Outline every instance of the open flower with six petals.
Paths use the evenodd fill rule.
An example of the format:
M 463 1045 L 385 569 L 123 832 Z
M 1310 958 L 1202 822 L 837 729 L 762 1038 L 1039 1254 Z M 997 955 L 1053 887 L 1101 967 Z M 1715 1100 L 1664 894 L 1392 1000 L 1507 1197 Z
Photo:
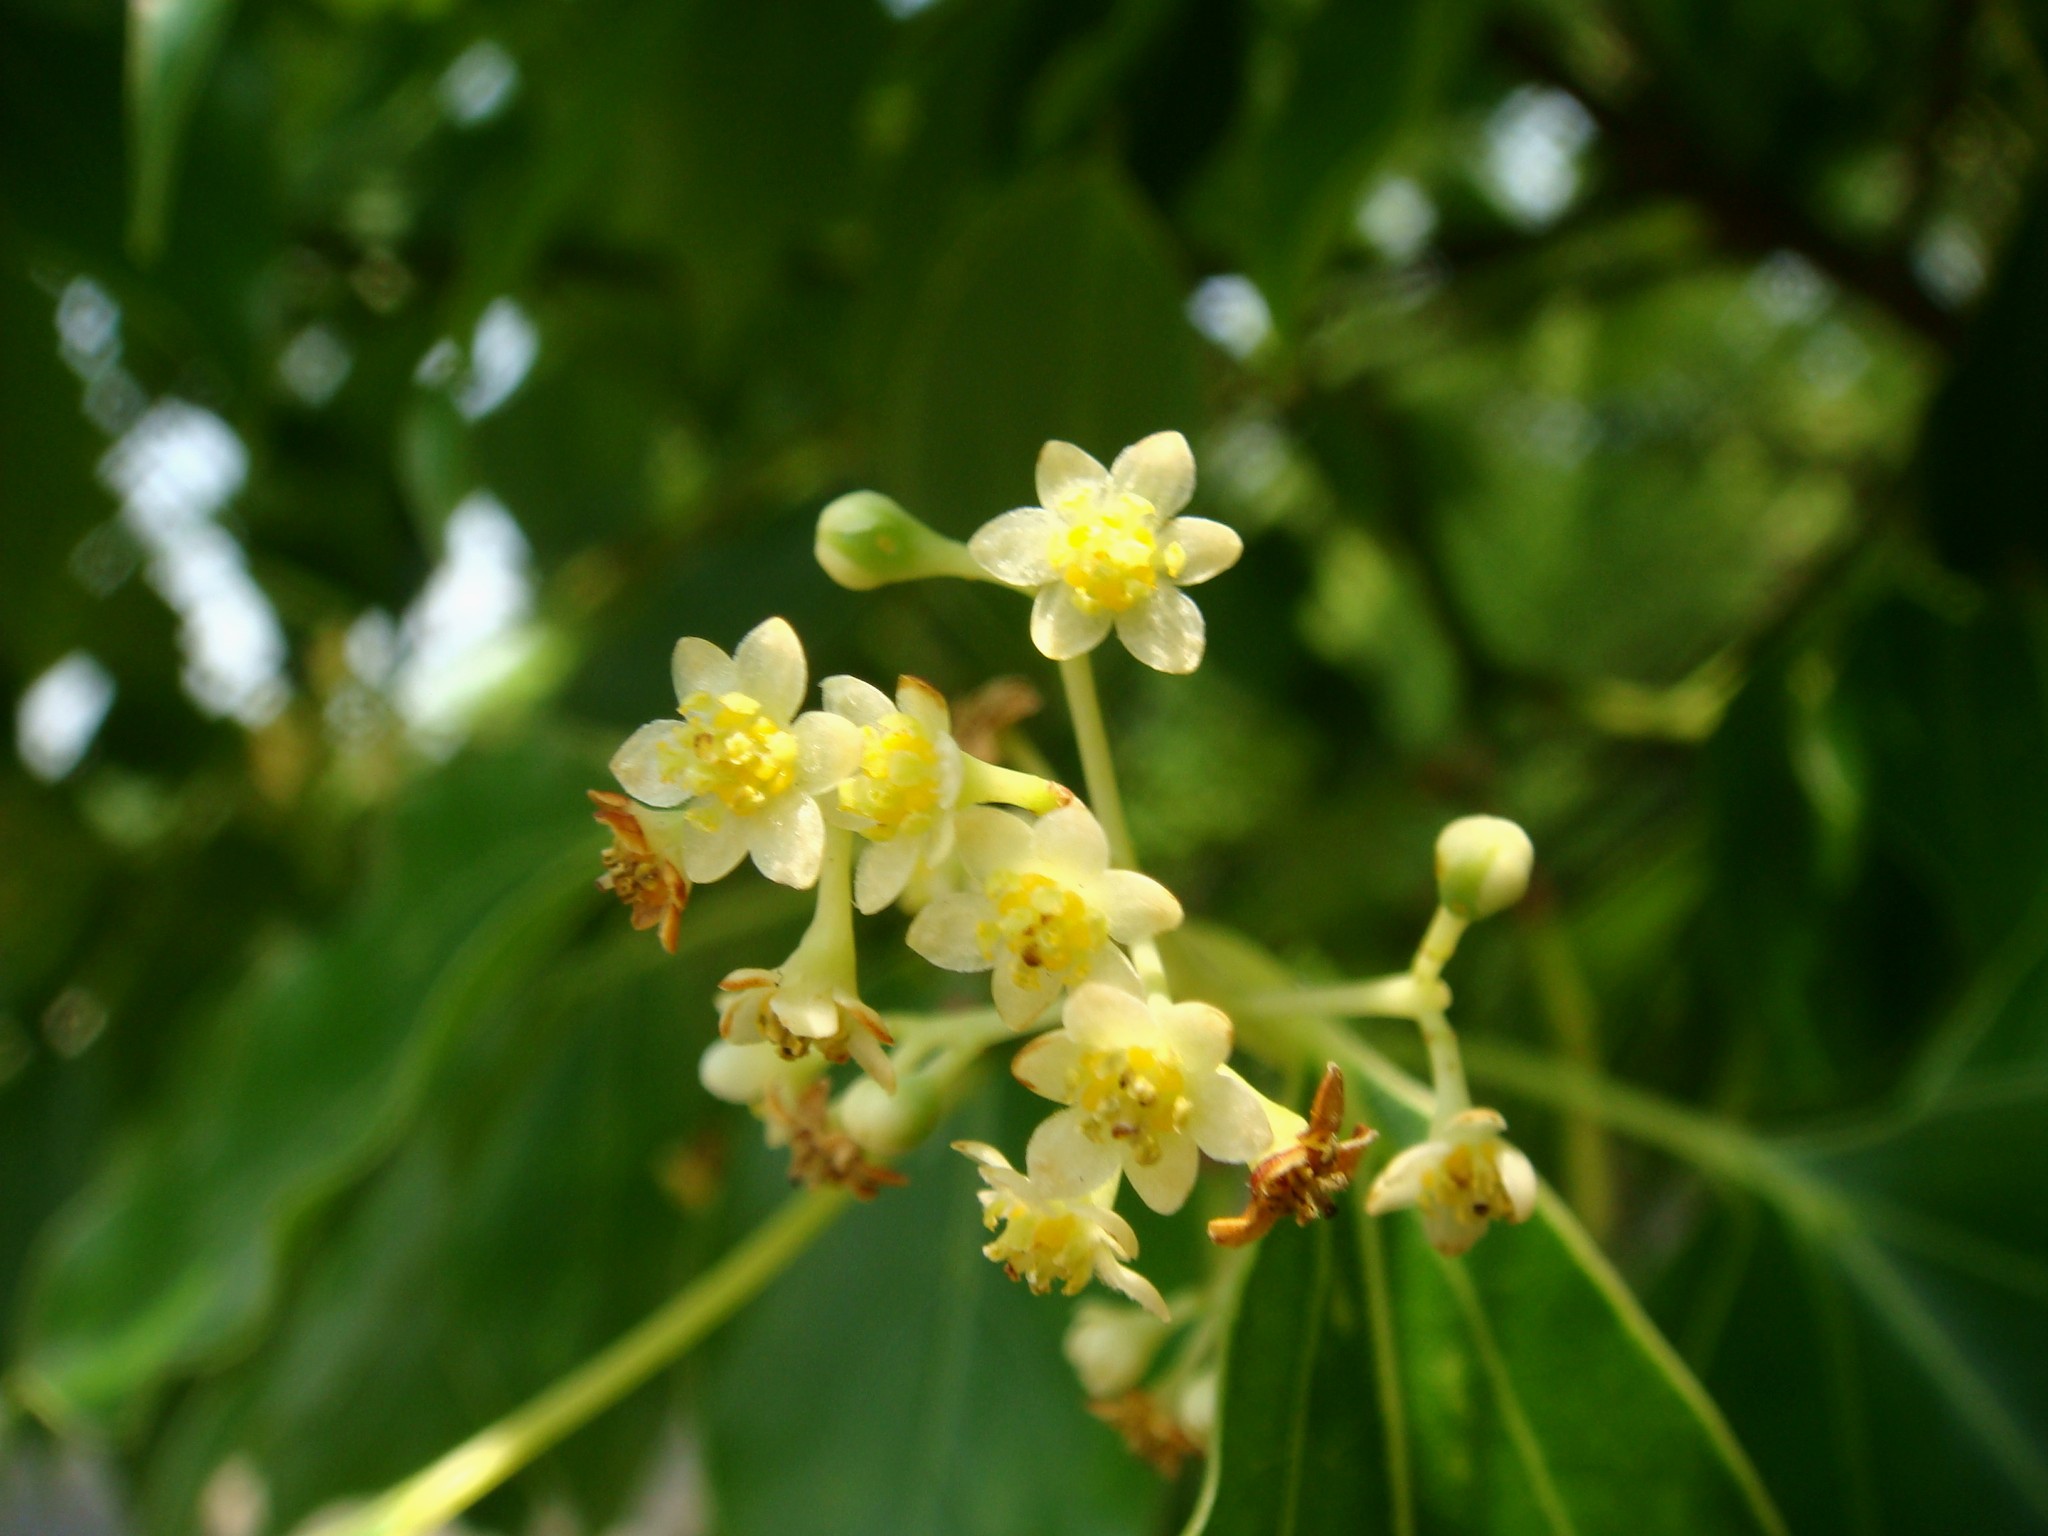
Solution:
M 862 747 L 859 728 L 828 711 L 797 714 L 807 687 L 807 665 L 800 641 L 787 621 L 771 617 L 744 637 L 733 656 L 702 638 L 685 637 L 673 649 L 672 673 L 681 719 L 650 722 L 634 733 L 612 758 L 612 771 L 629 794 L 654 808 L 684 807 L 682 846 L 685 874 L 695 884 L 719 880 L 750 854 L 763 875 L 786 885 L 805 889 L 817 879 L 824 843 L 824 818 L 815 798 L 832 790 L 856 768 Z
M 1135 969 L 1119 947 L 1179 926 L 1183 909 L 1163 884 L 1135 871 L 1110 869 L 1108 839 L 1088 809 L 1076 803 L 1050 812 L 1032 823 L 991 807 L 971 807 L 957 814 L 957 849 L 969 883 L 966 890 L 939 896 L 919 912 L 908 933 L 909 946 L 937 966 L 963 972 L 991 970 L 993 999 L 1001 1018 L 1013 1028 L 1028 1026 L 1062 990 L 1100 981 L 1133 993 L 1140 990 Z
M 973 558 L 998 581 L 1035 592 L 1030 631 L 1035 645 L 1047 657 L 1062 661 L 1092 651 L 1114 628 L 1133 656 L 1168 674 L 1193 672 L 1205 653 L 1205 624 L 1200 610 L 1181 588 L 1207 581 L 1236 564 L 1243 543 L 1234 530 L 1214 520 L 1177 515 L 1192 497 L 1195 481 L 1194 457 L 1182 433 L 1155 433 L 1124 449 L 1109 470 L 1070 442 L 1047 441 L 1037 460 L 1036 482 L 1041 505 L 1007 512 L 984 525 L 968 543 Z
M 1268 1152 L 1273 1131 L 1258 1094 L 1225 1064 L 1233 1048 L 1229 1018 L 1211 1004 L 1140 998 L 1110 986 L 1090 984 L 1075 991 L 1066 1002 L 1062 1029 L 1025 1045 L 1012 1062 L 1014 1075 L 1034 1092 L 1067 1106 L 1042 1123 L 1031 1139 L 1027 1160 L 1063 1188 L 1093 1188 L 1123 1172 L 1145 1204 L 1164 1215 L 1180 1209 L 1195 1182 L 1202 1152 L 1227 1163 L 1250 1163 Z
M 1016 1171 L 999 1150 L 982 1142 L 960 1141 L 953 1146 L 977 1164 L 988 1187 L 979 1193 L 986 1227 L 997 1234 L 982 1252 L 1037 1294 L 1045 1294 L 1058 1285 L 1066 1295 L 1078 1294 L 1093 1278 L 1137 1302 L 1163 1321 L 1170 1312 L 1157 1289 L 1125 1262 L 1138 1256 L 1138 1241 L 1128 1222 L 1108 1206 L 1114 1185 L 1078 1193 L 1050 1183 L 1034 1157 L 1027 1153 L 1027 1172 Z

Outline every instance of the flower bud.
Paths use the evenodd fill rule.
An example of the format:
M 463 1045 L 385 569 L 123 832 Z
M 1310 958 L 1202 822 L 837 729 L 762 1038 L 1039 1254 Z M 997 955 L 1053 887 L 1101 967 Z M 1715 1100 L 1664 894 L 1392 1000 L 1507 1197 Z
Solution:
M 1098 1400 L 1117 1397 L 1137 1387 L 1172 1330 L 1169 1324 L 1136 1307 L 1115 1303 L 1088 1301 L 1078 1304 L 1065 1334 L 1061 1348 L 1089 1397 Z
M 986 579 L 964 545 L 937 533 L 888 497 L 872 491 L 856 491 L 840 497 L 823 509 L 817 525 L 814 549 L 819 564 L 837 584 L 861 592 L 896 582 L 948 575 Z
M 1460 818 L 1446 826 L 1437 840 L 1435 858 L 1440 903 L 1466 922 L 1484 919 L 1518 902 L 1526 891 L 1533 863 L 1533 847 L 1527 834 L 1514 822 L 1489 815 Z
M 840 1126 L 865 1151 L 877 1157 L 893 1157 L 908 1152 L 928 1136 L 938 1121 L 942 1106 L 937 1086 L 928 1079 L 912 1076 L 902 1081 L 893 1095 L 872 1079 L 864 1078 L 852 1084 L 838 1099 L 836 1110 Z

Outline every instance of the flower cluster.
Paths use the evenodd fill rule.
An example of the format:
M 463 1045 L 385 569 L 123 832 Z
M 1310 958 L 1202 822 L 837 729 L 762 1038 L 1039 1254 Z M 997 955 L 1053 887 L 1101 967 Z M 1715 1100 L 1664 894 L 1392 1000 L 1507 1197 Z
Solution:
M 1133 858 L 1088 656 L 1113 631 L 1136 659 L 1165 674 L 1188 674 L 1204 659 L 1207 628 L 1187 589 L 1230 569 L 1243 547 L 1232 529 L 1184 512 L 1195 491 L 1194 457 L 1181 434 L 1164 431 L 1126 448 L 1108 469 L 1073 444 L 1048 442 L 1037 462 L 1038 504 L 997 515 L 964 544 L 943 537 L 873 491 L 842 497 L 819 518 L 817 557 L 833 578 L 856 590 L 933 575 L 986 581 L 1031 595 L 1030 638 L 1061 670 L 1088 779 L 1088 804 L 1054 781 L 996 761 L 1040 704 L 1029 682 L 1008 678 L 977 692 L 959 716 L 930 684 L 905 675 L 890 692 L 852 676 L 827 677 L 807 710 L 809 662 L 792 626 L 770 617 L 727 652 L 704 638 L 679 640 L 670 663 L 677 710 L 634 731 L 610 763 L 623 793 L 592 792 L 598 819 L 613 831 L 601 881 L 673 953 L 693 887 L 718 881 L 748 859 L 770 880 L 815 892 L 812 920 L 781 964 L 732 969 L 716 995 L 717 1034 L 699 1068 L 709 1092 L 755 1110 L 771 1144 L 789 1149 L 792 1179 L 871 1197 L 902 1180 L 889 1163 L 931 1134 L 976 1059 L 1011 1042 L 1014 1078 L 1052 1106 L 1027 1140 L 1021 1169 L 984 1142 L 955 1142 L 979 1170 L 987 1257 L 1034 1292 L 1076 1293 L 1097 1282 L 1134 1302 L 1082 1311 L 1067 1346 L 1098 1413 L 1162 1469 L 1203 1448 L 1214 1411 L 1216 1326 L 1187 1324 L 1230 1286 L 1218 1284 L 1173 1307 L 1135 1267 L 1139 1239 L 1115 1205 L 1125 1182 L 1150 1210 L 1168 1216 L 1186 1206 L 1205 1160 L 1247 1168 L 1244 1212 L 1207 1224 L 1224 1249 L 1338 1213 L 1376 1137 L 1360 1124 L 1346 1132 L 1344 1074 L 1327 1066 L 1306 1116 L 1265 1096 L 1231 1065 L 1237 1029 L 1216 1002 L 1177 995 L 1158 943 L 1183 923 L 1182 903 Z M 1360 1204 L 1369 1215 L 1414 1207 L 1432 1244 L 1462 1254 L 1497 1220 L 1526 1220 L 1538 1198 L 1534 1167 L 1503 1138 L 1503 1117 L 1470 1102 L 1441 974 L 1466 927 L 1518 900 L 1530 877 L 1529 841 L 1513 823 L 1475 816 L 1447 827 L 1438 847 L 1439 908 L 1407 974 L 1330 990 L 1335 1012 L 1389 1012 L 1415 1020 L 1429 1053 L 1436 1095 L 1428 1138 L 1387 1161 Z M 895 905 L 909 911 L 908 947 L 941 970 L 989 976 L 989 1009 L 923 1017 L 876 1009 L 860 994 L 854 921 Z M 1242 1019 L 1273 1015 L 1270 999 L 1225 996 Z M 1276 1067 L 1298 1067 L 1278 1036 L 1253 1038 Z M 832 1066 L 859 1067 L 835 1093 Z M 1313 1014 L 1308 992 L 1282 1003 Z M 1173 1363 L 1146 1383 L 1164 1349 Z

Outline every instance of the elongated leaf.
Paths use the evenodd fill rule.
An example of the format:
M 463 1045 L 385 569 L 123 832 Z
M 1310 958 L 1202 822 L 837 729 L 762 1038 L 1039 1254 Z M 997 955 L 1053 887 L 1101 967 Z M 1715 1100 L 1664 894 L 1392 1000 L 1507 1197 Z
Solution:
M 127 73 L 132 186 L 129 242 L 136 257 L 147 262 L 160 252 L 166 235 L 180 148 L 190 117 L 233 12 L 233 0 L 130 0 Z
M 471 759 L 432 780 L 390 829 L 393 857 L 351 922 L 325 945 L 274 954 L 219 1012 L 160 1119 L 116 1159 L 67 1212 L 33 1287 L 14 1384 L 47 1417 L 109 1422 L 141 1406 L 168 1376 L 214 1357 L 247 1337 L 274 1306 L 282 1246 L 294 1227 L 345 1188 L 403 1127 L 445 1046 L 484 1009 L 517 990 L 552 953 L 569 923 L 587 908 L 594 834 L 583 813 L 580 764 L 529 750 L 515 760 Z

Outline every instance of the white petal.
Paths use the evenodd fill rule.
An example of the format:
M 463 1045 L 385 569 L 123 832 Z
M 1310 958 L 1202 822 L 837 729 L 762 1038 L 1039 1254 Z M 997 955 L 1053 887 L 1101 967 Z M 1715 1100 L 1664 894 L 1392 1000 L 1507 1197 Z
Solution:
M 1032 1091 L 1055 1102 L 1068 1103 L 1068 1079 L 1081 1056 L 1081 1047 L 1073 1037 L 1063 1032 L 1055 1032 L 1030 1041 L 1012 1059 L 1012 1071 L 1017 1080 Z
M 1069 1197 L 1090 1193 L 1116 1173 L 1119 1162 L 1118 1151 L 1087 1136 L 1076 1111 L 1062 1109 L 1038 1125 L 1027 1146 L 1026 1165 L 1032 1180 L 1044 1182 L 1049 1192 Z
M 1109 847 L 1106 835 L 1094 815 L 1083 805 L 1076 803 L 1055 809 L 1040 818 L 1032 829 L 1036 854 L 1050 872 L 1073 877 L 1070 883 L 1078 885 L 1088 878 L 1101 874 L 1108 867 Z
M 1106 1177 L 1103 1183 L 1089 1193 L 1087 1200 L 1076 1204 L 1076 1214 L 1091 1222 L 1108 1240 L 1111 1247 L 1120 1258 L 1134 1258 L 1139 1252 L 1139 1241 L 1135 1232 L 1123 1216 L 1103 1203 L 1115 1196 L 1115 1185 Z
M 1507 1219 L 1519 1223 L 1527 1220 L 1534 1214 L 1540 1187 L 1537 1174 L 1529 1158 L 1519 1149 L 1503 1142 L 1498 1149 L 1498 1169 L 1513 1209 Z
M 995 872 L 1019 868 L 1029 860 L 1033 847 L 1032 829 L 1029 823 L 1010 812 L 986 806 L 975 806 L 962 811 L 954 818 L 958 853 L 970 876 L 978 882 L 984 882 Z
M 1141 1164 L 1130 1158 L 1124 1159 L 1124 1170 L 1134 1190 L 1148 1207 L 1162 1215 L 1172 1214 L 1184 1204 L 1194 1184 L 1199 1168 L 1199 1151 L 1193 1139 L 1185 1135 L 1173 1135 L 1161 1141 L 1159 1158 L 1151 1164 Z
M 911 719 L 929 736 L 936 739 L 950 736 L 950 710 L 944 695 L 937 688 L 917 677 L 906 674 L 899 676 L 895 699 L 896 708 Z
M 1104 944 L 1089 957 L 1086 973 L 1087 980 L 1142 1000 L 1145 994 L 1144 986 L 1129 958 L 1113 944 Z
M 985 524 L 969 539 L 968 552 L 996 580 L 1021 588 L 1036 588 L 1055 578 L 1051 556 L 1051 545 L 1067 526 L 1059 515 L 1038 506 L 1008 511 Z
M 1104 1251 L 1097 1257 L 1095 1275 L 1101 1282 L 1139 1304 L 1162 1322 L 1171 1322 L 1171 1314 L 1163 1297 L 1151 1282 Z
M 1089 885 L 1088 897 L 1108 922 L 1112 936 L 1124 944 L 1177 928 L 1183 920 L 1183 909 L 1177 898 L 1159 882 L 1135 871 L 1110 870 Z
M 971 1140 L 960 1140 L 951 1143 L 952 1149 L 968 1157 L 980 1167 L 1009 1170 L 1011 1166 L 1004 1154 L 990 1144 Z
M 1448 1143 L 1427 1141 L 1404 1150 L 1390 1161 L 1375 1179 L 1367 1194 L 1365 1204 L 1368 1215 L 1376 1216 L 1415 1205 L 1420 1195 L 1423 1175 L 1449 1153 Z
M 780 796 L 745 823 L 748 846 L 756 866 L 766 878 L 797 889 L 809 889 L 818 879 L 826 833 L 822 814 L 816 802 L 805 794 L 789 793 Z
M 683 826 L 684 872 L 692 883 L 701 884 L 716 881 L 732 871 L 746 855 L 748 847 L 747 829 L 741 819 L 724 812 L 714 800 L 706 805 L 701 822 L 695 814 Z
M 872 915 L 887 907 L 899 897 L 916 868 L 924 839 L 899 837 L 886 842 L 869 842 L 863 848 L 856 869 L 854 893 L 856 907 L 864 914 Z
M 671 679 L 679 702 L 691 694 L 700 691 L 717 695 L 732 691 L 738 686 L 738 674 L 731 657 L 718 646 L 697 637 L 683 637 L 673 648 L 671 660 Z
M 1043 445 L 1036 461 L 1035 482 L 1042 507 L 1054 508 L 1073 491 L 1106 486 L 1110 473 L 1091 456 L 1073 444 L 1051 439 Z
M 795 993 L 780 989 L 769 1003 L 770 1010 L 781 1024 L 792 1033 L 813 1039 L 828 1039 L 837 1033 L 839 1028 L 838 1008 L 831 996 L 818 992 Z
M 1202 584 L 1234 566 L 1242 554 L 1243 542 L 1239 534 L 1227 525 L 1209 519 L 1185 517 L 1175 519 L 1161 530 L 1158 536 L 1160 547 L 1164 550 L 1177 543 L 1181 548 L 1180 570 L 1171 574 L 1171 579 L 1180 586 Z
M 740 689 L 758 701 L 778 721 L 789 722 L 801 706 L 807 683 L 807 663 L 800 640 L 787 621 L 778 617 L 766 620 L 743 637 L 734 655 Z
M 967 972 L 989 970 L 992 960 L 981 944 L 980 929 L 995 918 L 994 904 L 979 893 L 952 893 L 938 897 L 920 911 L 911 923 L 906 940 L 911 948 L 930 963 L 949 970 Z
M 956 817 L 949 815 L 941 818 L 934 826 L 928 836 L 923 856 L 927 870 L 936 871 L 954 856 L 956 844 Z
M 1239 1078 L 1211 1070 L 1196 1083 L 1191 1094 L 1192 1110 L 1188 1128 L 1203 1153 L 1221 1162 L 1247 1164 L 1255 1162 L 1272 1148 L 1271 1130 L 1257 1094 Z
M 1162 1010 L 1161 1023 L 1181 1062 L 1183 1070 L 1190 1078 L 1211 1074 L 1229 1058 L 1233 1043 L 1232 1024 L 1224 1012 L 1210 1004 L 1193 1002 L 1173 1005 Z
M 1499 1111 L 1489 1107 L 1479 1106 L 1461 1111 L 1452 1117 L 1445 1129 L 1445 1140 L 1452 1143 L 1477 1144 L 1493 1140 L 1507 1130 L 1507 1123 Z
M 1026 968 L 1020 973 L 1005 957 L 992 968 L 992 999 L 1001 1020 L 1013 1030 L 1020 1030 L 1034 1024 L 1060 990 L 1061 982 L 1041 969 Z
M 858 769 L 862 745 L 860 728 L 839 714 L 813 710 L 797 717 L 792 727 L 799 749 L 795 789 L 803 796 L 825 793 Z
M 1114 1050 L 1127 1044 L 1152 1038 L 1159 1030 L 1145 999 L 1120 988 L 1097 981 L 1077 987 L 1070 995 L 1062 1012 L 1063 1026 L 1083 1050 Z
M 848 1048 L 850 1056 L 871 1079 L 887 1093 L 893 1095 L 897 1087 L 897 1076 L 893 1060 L 877 1038 L 865 1028 L 854 1028 L 849 1035 Z
M 1195 462 L 1186 438 L 1178 430 L 1153 433 L 1121 451 L 1110 470 L 1114 490 L 1128 491 L 1151 502 L 1162 518 L 1173 516 L 1192 499 L 1196 475 Z
M 873 724 L 891 711 L 892 706 L 888 696 L 875 686 L 855 677 L 841 674 L 823 679 L 820 688 L 824 708 L 861 726 Z
M 1090 614 L 1082 611 L 1075 603 L 1065 583 L 1055 581 L 1040 588 L 1034 601 L 1030 629 L 1033 643 L 1041 653 L 1054 660 L 1070 659 L 1089 652 L 1104 639 L 1112 626 L 1111 615 L 1105 610 Z
M 668 781 L 662 777 L 660 747 L 670 741 L 681 742 L 682 727 L 675 719 L 653 721 L 636 730 L 614 754 L 609 765 L 612 773 L 627 793 L 643 803 L 660 808 L 675 807 L 689 797 L 689 791 L 683 784 Z
M 1169 674 L 1189 674 L 1198 668 L 1205 652 L 1205 622 L 1198 605 L 1175 586 L 1161 586 L 1150 597 L 1114 619 L 1117 632 L 1130 652 L 1144 664 Z

